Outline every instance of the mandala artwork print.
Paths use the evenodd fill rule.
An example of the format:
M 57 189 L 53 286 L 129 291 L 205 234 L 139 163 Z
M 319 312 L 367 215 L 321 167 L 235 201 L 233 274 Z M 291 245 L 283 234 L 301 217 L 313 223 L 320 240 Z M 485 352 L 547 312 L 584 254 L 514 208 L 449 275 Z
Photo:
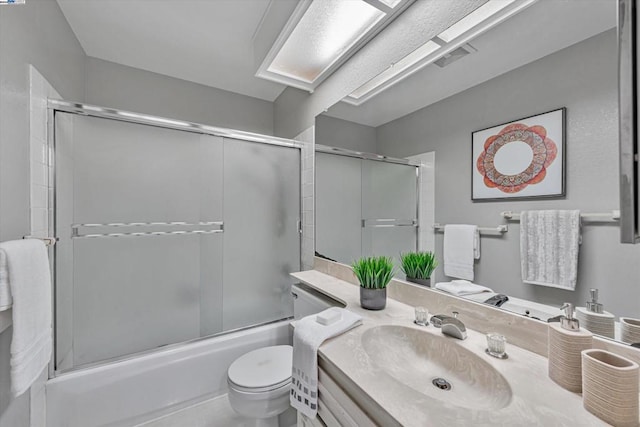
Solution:
M 496 135 L 491 136 L 485 141 L 484 150 L 477 161 L 477 169 L 484 177 L 484 182 L 486 186 L 498 189 L 506 193 L 516 193 L 522 190 L 528 185 L 538 183 L 545 179 L 546 169 L 555 160 L 557 153 L 557 147 L 554 141 L 547 137 L 547 130 L 542 126 L 528 126 L 519 122 L 505 127 Z M 498 151 L 506 145 L 516 141 L 521 141 L 530 146 L 533 153 L 533 159 L 527 168 L 518 174 L 510 175 L 504 175 L 495 170 L 494 159 Z
M 564 109 L 554 111 L 472 133 L 473 153 L 474 153 L 472 193 L 473 200 L 485 200 L 509 198 L 542 197 L 550 197 L 564 194 L 563 148 L 564 140 Z

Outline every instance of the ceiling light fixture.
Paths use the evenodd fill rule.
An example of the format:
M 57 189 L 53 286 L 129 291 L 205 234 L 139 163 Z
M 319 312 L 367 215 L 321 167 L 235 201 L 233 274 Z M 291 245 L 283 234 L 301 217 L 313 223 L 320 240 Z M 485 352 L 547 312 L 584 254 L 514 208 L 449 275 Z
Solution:
M 533 4 L 536 0 L 490 0 L 484 4 L 399 61 L 354 91 L 342 100 L 353 105 L 360 105 L 430 64 L 441 60 L 442 64 L 447 65 L 460 58 L 463 52 L 467 54 L 477 51 L 468 42 Z M 461 55 L 455 53 L 460 51 Z
M 264 78 L 298 88 L 312 91 L 327 77 L 414 0 L 324 0 L 320 1 L 302 0 L 295 9 L 286 25 L 259 67 L 256 76 Z

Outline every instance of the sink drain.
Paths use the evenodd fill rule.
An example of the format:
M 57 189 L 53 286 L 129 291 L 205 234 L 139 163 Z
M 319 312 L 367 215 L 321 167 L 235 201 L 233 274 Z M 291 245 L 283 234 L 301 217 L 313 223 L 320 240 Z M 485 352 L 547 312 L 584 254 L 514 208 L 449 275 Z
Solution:
M 443 378 L 436 378 L 432 380 L 432 384 L 438 388 L 442 390 L 450 390 L 452 387 L 450 383 L 446 380 Z

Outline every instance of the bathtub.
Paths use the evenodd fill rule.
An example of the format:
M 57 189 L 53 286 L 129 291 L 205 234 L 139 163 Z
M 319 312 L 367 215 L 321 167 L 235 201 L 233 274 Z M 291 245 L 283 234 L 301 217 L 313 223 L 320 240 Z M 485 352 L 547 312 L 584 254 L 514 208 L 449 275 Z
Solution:
M 167 349 L 121 361 L 60 375 L 46 383 L 47 417 L 47 427 L 131 426 L 160 416 L 206 399 L 227 393 L 226 374 L 229 365 L 239 356 L 251 350 L 265 346 L 291 343 L 291 333 L 288 320 L 278 322 L 172 347 Z

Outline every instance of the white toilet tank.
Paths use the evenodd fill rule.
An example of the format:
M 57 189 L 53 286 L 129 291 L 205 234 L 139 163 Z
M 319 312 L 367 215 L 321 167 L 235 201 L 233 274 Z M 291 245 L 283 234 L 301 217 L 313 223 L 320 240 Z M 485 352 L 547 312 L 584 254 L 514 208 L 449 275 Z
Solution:
M 317 290 L 303 283 L 293 284 L 291 290 L 294 300 L 294 317 L 296 320 L 309 315 L 318 313 L 333 306 L 344 307 L 345 304 L 323 294 Z

